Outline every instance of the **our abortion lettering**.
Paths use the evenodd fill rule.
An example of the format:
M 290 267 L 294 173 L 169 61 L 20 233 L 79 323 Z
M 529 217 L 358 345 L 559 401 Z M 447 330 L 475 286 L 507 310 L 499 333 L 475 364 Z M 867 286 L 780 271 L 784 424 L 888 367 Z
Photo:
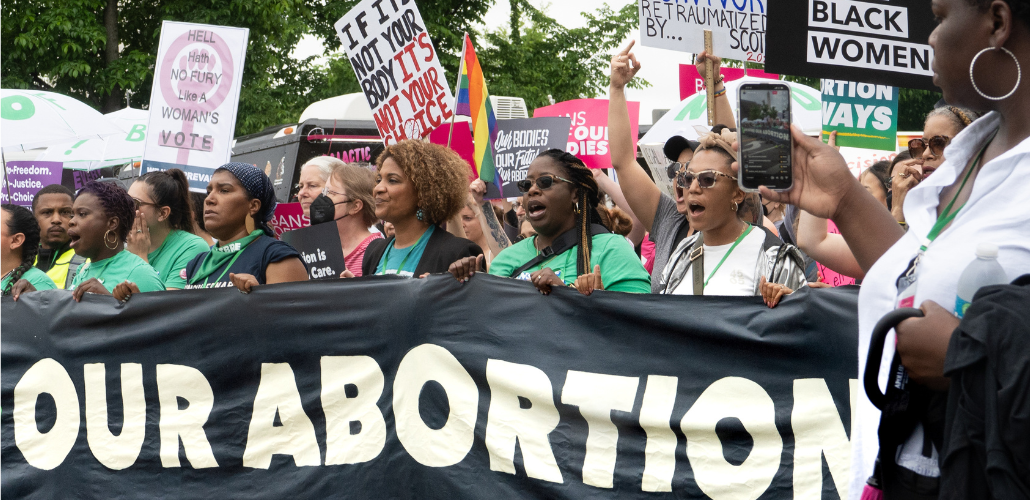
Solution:
M 205 429 L 218 402 L 206 375 L 194 367 L 170 363 L 145 368 L 140 363 L 95 364 L 67 367 L 50 358 L 39 360 L 24 373 L 14 388 L 13 429 L 15 444 L 31 467 L 51 471 L 66 461 L 81 433 L 80 416 L 84 414 L 87 448 L 105 468 L 116 471 L 135 466 L 145 446 L 158 447 L 161 467 L 219 468 L 233 461 L 251 469 L 268 469 L 273 455 L 290 456 L 295 467 L 355 464 L 379 459 L 390 434 L 389 421 L 407 454 L 426 467 L 446 467 L 463 461 L 475 444 L 478 419 L 486 419 L 482 444 L 489 452 L 489 470 L 499 474 L 516 474 L 512 458 L 520 450 L 527 476 L 539 481 L 565 483 L 561 470 L 574 464 L 559 463 L 548 436 L 564 420 L 555 405 L 557 400 L 577 408 L 589 431 L 586 441 L 572 444 L 585 448 L 585 460 L 571 476 L 597 488 L 612 488 L 612 478 L 619 452 L 620 427 L 612 424 L 612 411 L 631 419 L 648 435 L 640 490 L 652 492 L 673 491 L 678 441 L 670 423 L 676 423 L 688 440 L 687 456 L 700 489 L 714 498 L 727 491 L 750 491 L 753 497 L 763 493 L 779 469 L 784 444 L 775 422 L 777 404 L 759 383 L 739 376 L 716 379 L 684 413 L 675 413 L 678 377 L 645 374 L 615 375 L 568 370 L 560 388 L 538 367 L 494 358 L 486 360 L 486 392 L 481 391 L 461 362 L 445 347 L 425 343 L 408 351 L 390 380 L 374 358 L 366 355 L 322 356 L 308 366 L 272 361 L 262 364 L 253 399 L 239 410 L 250 415 L 248 432 L 230 435 L 244 440 L 241 457 L 215 456 L 211 435 Z M 822 487 L 824 458 L 839 493 L 846 491 L 850 458 L 850 440 L 824 379 L 793 380 L 793 406 L 790 410 L 795 492 L 818 493 Z M 750 456 L 772 458 L 754 461 L 748 475 L 760 479 L 753 485 L 727 483 L 723 475 L 727 467 L 715 429 L 726 418 L 739 419 L 755 441 Z M 443 428 L 429 427 L 418 410 L 420 394 L 429 383 L 441 387 L 448 403 Z M 302 401 L 313 397 L 299 390 L 298 375 L 315 374 L 321 381 L 317 402 L 326 417 L 318 427 Z M 51 428 L 39 430 L 36 405 L 44 394 L 54 402 L 55 419 Z M 107 370 L 119 373 L 121 401 L 108 401 Z M 377 404 L 386 384 L 393 384 L 392 419 Z M 109 431 L 108 407 L 122 407 L 120 434 Z M 159 420 L 158 436 L 147 440 L 146 419 Z M 147 406 L 145 386 L 156 387 L 158 405 Z M 858 389 L 857 380 L 851 381 L 852 406 Z M 478 401 L 491 400 L 484 415 Z M 694 448 L 712 442 L 715 448 Z
M 365 0 L 353 8 L 335 24 L 363 93 L 372 110 L 377 127 L 386 145 L 409 138 L 421 138 L 451 118 L 453 112 L 450 108 L 453 98 L 444 77 L 437 53 L 415 4 L 410 2 L 399 3 L 387 0 Z

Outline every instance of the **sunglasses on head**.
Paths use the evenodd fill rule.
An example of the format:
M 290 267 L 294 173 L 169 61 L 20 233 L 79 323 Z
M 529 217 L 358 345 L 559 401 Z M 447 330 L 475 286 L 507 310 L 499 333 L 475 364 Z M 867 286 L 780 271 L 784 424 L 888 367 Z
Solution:
M 543 175 L 535 179 L 535 184 L 539 189 L 544 190 L 551 188 L 556 180 L 572 184 L 572 181 L 557 176 L 549 175 Z M 521 193 L 527 193 L 532 188 L 534 181 L 527 179 L 516 182 L 518 188 Z
M 950 143 L 950 137 L 938 135 L 930 138 L 928 141 L 921 138 L 911 139 L 908 144 L 909 151 L 913 158 L 921 158 L 928 145 L 932 154 L 939 157 L 943 155 L 944 148 Z
M 721 176 L 726 177 L 736 182 L 737 177 L 731 176 L 715 170 L 707 170 L 694 173 L 683 169 L 678 172 L 676 176 L 676 185 L 680 188 L 685 189 L 689 189 L 695 179 L 697 179 L 698 183 L 701 188 L 712 188 L 715 184 L 718 177 Z

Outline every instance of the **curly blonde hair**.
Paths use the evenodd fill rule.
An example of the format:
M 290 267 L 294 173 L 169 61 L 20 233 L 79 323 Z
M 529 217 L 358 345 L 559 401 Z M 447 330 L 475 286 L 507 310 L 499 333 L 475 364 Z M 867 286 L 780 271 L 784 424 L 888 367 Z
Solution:
M 405 140 L 386 147 L 376 161 L 377 169 L 381 171 L 383 165 L 386 160 L 392 158 L 414 185 L 418 207 L 422 210 L 426 222 L 436 225 L 449 219 L 463 208 L 468 194 L 469 178 L 471 171 L 468 163 L 452 150 L 442 146 L 415 140 Z

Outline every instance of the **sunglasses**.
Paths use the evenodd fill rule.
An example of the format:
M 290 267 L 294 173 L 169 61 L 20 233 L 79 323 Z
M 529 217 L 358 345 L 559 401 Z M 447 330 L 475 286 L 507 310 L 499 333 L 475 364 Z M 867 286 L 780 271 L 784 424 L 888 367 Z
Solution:
M 695 178 L 698 182 L 698 185 L 702 188 L 712 188 L 715 184 L 718 177 L 721 176 L 726 177 L 736 182 L 737 178 L 714 170 L 707 170 L 695 173 L 690 172 L 684 169 L 678 172 L 676 176 L 676 185 L 680 188 L 685 189 L 689 189 Z
M 930 138 L 928 141 L 921 138 L 911 139 L 908 144 L 909 151 L 913 158 L 921 158 L 928 145 L 932 154 L 938 157 L 943 155 L 944 148 L 950 143 L 950 137 L 938 135 Z
M 551 188 L 556 180 L 572 184 L 572 181 L 557 176 L 549 175 L 543 175 L 535 179 L 535 184 L 539 189 L 544 190 Z M 534 181 L 527 179 L 516 182 L 518 188 L 521 193 L 527 193 L 532 188 Z
M 157 205 L 156 203 L 146 202 L 137 198 L 133 198 L 134 206 L 135 206 L 135 210 L 140 210 L 142 206 L 147 206 L 147 205 L 156 207 Z

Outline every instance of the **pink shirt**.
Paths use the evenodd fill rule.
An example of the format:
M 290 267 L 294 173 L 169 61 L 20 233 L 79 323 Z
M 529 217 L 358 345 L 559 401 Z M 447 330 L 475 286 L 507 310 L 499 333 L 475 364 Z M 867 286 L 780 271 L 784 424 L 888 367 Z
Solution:
M 656 245 L 650 238 L 650 234 L 645 234 L 645 236 L 641 243 L 641 256 L 644 261 L 644 266 L 649 274 L 653 273 L 654 260 L 656 249 Z
M 367 247 L 370 242 L 376 239 L 383 238 L 382 234 L 378 232 L 374 232 L 360 243 L 353 251 L 345 256 L 345 267 L 352 272 L 355 277 L 362 277 L 362 263 L 364 254 Z

